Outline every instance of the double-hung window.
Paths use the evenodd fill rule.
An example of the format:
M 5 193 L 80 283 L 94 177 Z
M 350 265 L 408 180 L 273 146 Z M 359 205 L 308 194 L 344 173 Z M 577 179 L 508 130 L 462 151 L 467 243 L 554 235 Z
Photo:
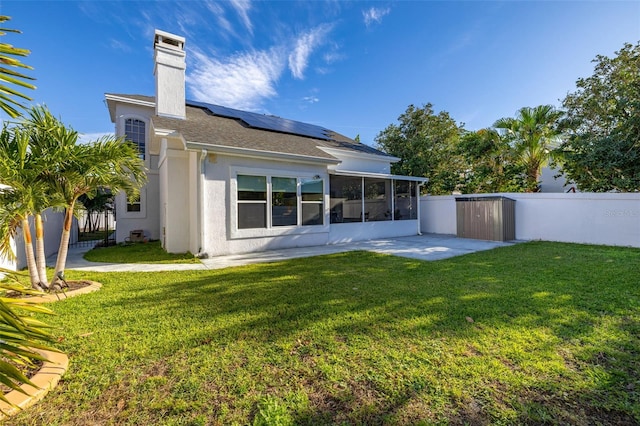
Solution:
M 324 185 L 322 179 L 308 179 L 296 177 L 278 176 L 258 176 L 239 174 L 236 176 L 237 192 L 237 229 L 243 229 L 274 228 L 319 225 L 324 225 Z
M 261 228 L 267 228 L 267 181 L 265 176 L 237 175 L 238 229 Z

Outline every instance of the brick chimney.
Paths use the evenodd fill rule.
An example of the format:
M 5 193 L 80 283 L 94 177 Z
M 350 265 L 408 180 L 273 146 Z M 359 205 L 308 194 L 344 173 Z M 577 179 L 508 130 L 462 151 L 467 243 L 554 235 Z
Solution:
M 155 60 L 154 71 L 156 86 L 156 114 L 161 116 L 185 119 L 185 84 L 186 54 L 184 48 L 185 38 L 165 32 L 159 30 L 155 30 L 154 45 L 154 58 Z

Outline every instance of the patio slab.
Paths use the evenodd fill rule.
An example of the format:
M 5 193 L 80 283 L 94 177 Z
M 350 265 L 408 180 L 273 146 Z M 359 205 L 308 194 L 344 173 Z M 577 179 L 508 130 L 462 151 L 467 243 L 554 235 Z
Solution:
M 504 242 L 477 240 L 460 238 L 451 235 L 429 234 L 411 236 L 371 240 L 310 247 L 302 247 L 232 255 L 218 256 L 202 260 L 201 264 L 113 264 L 89 262 L 81 256 L 92 247 L 70 248 L 67 263 L 67 269 L 71 269 L 104 272 L 151 272 L 185 270 L 195 270 L 218 269 L 257 263 L 281 261 L 289 259 L 330 254 L 359 250 L 363 250 L 427 261 L 433 261 L 514 244 L 518 242 Z M 51 261 L 55 264 L 55 256 L 51 256 Z

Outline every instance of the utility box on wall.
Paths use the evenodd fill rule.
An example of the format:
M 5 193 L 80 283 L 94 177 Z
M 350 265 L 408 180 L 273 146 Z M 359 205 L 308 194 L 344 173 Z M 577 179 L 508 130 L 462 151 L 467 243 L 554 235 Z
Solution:
M 499 241 L 509 241 L 515 239 L 515 200 L 501 196 L 490 196 L 486 197 L 456 197 L 457 237 L 476 239 Z

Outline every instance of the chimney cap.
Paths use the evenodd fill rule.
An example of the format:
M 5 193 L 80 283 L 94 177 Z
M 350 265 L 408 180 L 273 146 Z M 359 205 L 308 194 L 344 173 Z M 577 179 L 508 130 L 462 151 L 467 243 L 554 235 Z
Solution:
M 180 36 L 156 29 L 154 39 L 154 47 L 160 45 L 176 49 L 183 50 L 185 42 L 185 38 Z

